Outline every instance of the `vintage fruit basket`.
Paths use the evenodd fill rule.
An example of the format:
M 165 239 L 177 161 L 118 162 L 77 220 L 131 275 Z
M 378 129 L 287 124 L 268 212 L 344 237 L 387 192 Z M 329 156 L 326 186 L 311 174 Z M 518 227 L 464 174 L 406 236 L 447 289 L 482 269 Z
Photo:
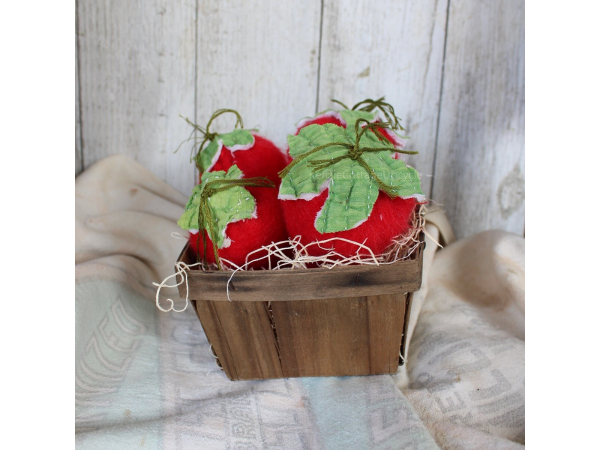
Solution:
M 187 270 L 187 287 L 189 297 L 220 365 L 231 380 L 268 379 L 272 378 L 388 374 L 396 373 L 405 356 L 405 340 L 413 292 L 421 287 L 424 236 L 421 231 L 418 246 L 407 259 L 380 265 L 352 265 L 330 268 L 240 271 L 231 276 L 231 271 L 217 271 Z M 197 261 L 188 243 L 180 254 L 178 261 L 190 265 Z M 182 297 L 186 297 L 186 285 L 180 283 L 179 292 Z M 229 281 L 229 300 L 226 288 Z

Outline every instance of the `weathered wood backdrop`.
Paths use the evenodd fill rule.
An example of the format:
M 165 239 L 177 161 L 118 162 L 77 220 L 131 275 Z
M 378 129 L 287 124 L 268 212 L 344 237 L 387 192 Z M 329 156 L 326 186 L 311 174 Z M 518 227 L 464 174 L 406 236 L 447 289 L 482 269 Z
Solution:
M 524 234 L 524 0 L 451 0 L 309 1 L 300 3 L 290 0 L 232 1 L 180 0 L 77 0 L 77 96 L 76 173 L 110 154 L 125 153 L 186 194 L 190 191 L 196 177 L 187 151 L 173 152 L 190 131 L 180 114 L 204 125 L 213 111 L 227 106 L 242 112 L 246 126 L 255 126 L 281 146 L 297 120 L 332 106 L 332 97 L 348 103 L 383 95 L 395 106 L 411 137 L 410 148 L 421 153 L 409 160 L 422 174 L 424 193 L 443 205 L 460 238 L 491 227 Z

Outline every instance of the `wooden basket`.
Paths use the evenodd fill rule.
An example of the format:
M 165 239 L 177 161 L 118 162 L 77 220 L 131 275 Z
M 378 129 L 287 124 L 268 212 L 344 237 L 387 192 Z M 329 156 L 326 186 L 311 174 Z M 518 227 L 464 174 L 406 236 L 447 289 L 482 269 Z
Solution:
M 231 272 L 223 271 L 205 272 L 198 270 L 187 270 L 189 297 L 222 368 L 231 380 L 263 379 L 289 377 L 336 376 L 382 374 L 394 374 L 403 362 L 406 330 L 409 319 L 412 293 L 421 287 L 422 257 L 425 244 L 422 232 L 419 246 L 409 259 L 385 265 L 355 265 L 332 268 L 243 271 L 236 272 L 229 286 L 230 302 L 227 297 L 226 288 Z M 192 251 L 187 244 L 177 260 L 190 264 L 196 262 Z M 180 295 L 185 298 L 186 288 L 183 283 L 179 288 Z

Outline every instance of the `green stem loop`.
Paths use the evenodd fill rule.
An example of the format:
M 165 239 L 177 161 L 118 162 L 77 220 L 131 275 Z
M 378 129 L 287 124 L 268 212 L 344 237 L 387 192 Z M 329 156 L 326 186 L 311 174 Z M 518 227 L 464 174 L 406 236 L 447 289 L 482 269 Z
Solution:
M 267 178 L 263 177 L 255 177 L 253 178 L 229 179 L 217 179 L 209 181 L 203 187 L 200 197 L 200 203 L 198 219 L 198 250 L 200 247 L 200 234 L 202 235 L 203 247 L 203 267 L 208 268 L 206 232 L 209 232 L 212 239 L 215 263 L 221 271 L 222 267 L 218 252 L 218 248 L 216 244 L 216 232 L 212 211 L 209 204 L 210 198 L 215 194 L 229 189 L 235 186 L 248 187 L 265 187 L 274 188 L 275 184 Z
M 332 99 L 332 102 L 337 103 L 347 110 L 359 110 L 369 112 L 371 112 L 376 109 L 379 109 L 386 119 L 389 126 L 392 130 L 399 130 L 406 131 L 400 123 L 401 119 L 396 116 L 394 108 L 391 104 L 384 101 L 386 97 L 382 97 L 376 100 L 370 99 L 366 99 L 356 104 L 351 108 L 350 108 L 338 100 Z
M 358 119 L 355 123 L 356 140 L 354 144 L 343 142 L 328 143 L 317 147 L 299 156 L 290 163 L 286 168 L 279 172 L 279 176 L 283 178 L 288 175 L 294 166 L 309 156 L 331 146 L 340 146 L 348 149 L 348 153 L 329 160 L 314 160 L 307 163 L 312 167 L 314 172 L 327 168 L 347 158 L 349 158 L 359 163 L 377 183 L 380 190 L 384 191 L 390 198 L 394 198 L 398 196 L 394 187 L 387 184 L 379 178 L 362 157 L 363 152 L 375 152 L 388 150 L 400 153 L 412 155 L 419 153 L 415 151 L 409 151 L 399 150 L 392 147 L 388 149 L 379 147 L 360 147 L 360 141 L 366 132 L 370 130 L 381 140 L 388 142 L 384 135 L 380 131 L 381 128 L 386 128 L 386 123 L 371 123 L 366 119 Z M 365 126 L 361 128 L 361 123 L 365 123 Z
M 236 121 L 234 127 L 235 130 L 239 126 L 242 130 L 244 127 L 242 117 L 238 112 L 232 109 L 219 109 L 213 113 L 207 124 L 204 128 L 194 123 L 185 117 L 181 116 L 193 129 L 193 130 L 189 138 L 182 142 L 175 151 L 176 153 L 184 143 L 194 140 L 195 142 L 192 146 L 190 154 L 190 162 L 192 162 L 202 150 L 207 143 L 211 142 L 218 137 L 218 133 L 211 132 L 210 127 L 215 119 L 220 116 L 227 113 L 233 113 L 236 117 Z M 202 136 L 200 137 L 194 136 L 194 132 L 198 131 Z M 202 170 L 198 162 L 195 163 L 201 174 Z M 196 149 L 198 150 L 194 155 Z

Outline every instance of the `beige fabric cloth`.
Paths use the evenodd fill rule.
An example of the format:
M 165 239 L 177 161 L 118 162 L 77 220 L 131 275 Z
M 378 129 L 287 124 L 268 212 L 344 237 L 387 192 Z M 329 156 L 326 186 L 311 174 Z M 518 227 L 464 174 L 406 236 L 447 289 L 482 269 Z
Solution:
M 437 254 L 428 275 L 426 299 L 422 307 L 411 339 L 407 365 L 409 382 L 403 391 L 433 436 L 446 448 L 513 448 L 513 441 L 524 443 L 525 402 L 524 397 L 524 238 L 498 231 L 488 231 L 455 243 Z
M 426 249 L 423 288 L 415 295 L 409 332 L 411 336 L 407 364 L 394 376 L 289 379 L 231 383 L 216 365 L 201 327 L 191 309 L 181 314 L 161 312 L 154 306 L 155 282 L 173 273 L 173 264 L 184 243 L 170 235 L 180 231 L 176 224 L 187 198 L 131 160 L 118 155 L 101 161 L 76 178 L 76 419 L 77 445 L 82 448 L 276 448 L 285 449 L 308 448 L 449 448 L 518 448 L 524 440 L 524 239 L 503 232 L 488 232 L 454 243 L 438 253 L 430 240 Z M 438 240 L 438 229 L 428 224 L 428 232 Z

